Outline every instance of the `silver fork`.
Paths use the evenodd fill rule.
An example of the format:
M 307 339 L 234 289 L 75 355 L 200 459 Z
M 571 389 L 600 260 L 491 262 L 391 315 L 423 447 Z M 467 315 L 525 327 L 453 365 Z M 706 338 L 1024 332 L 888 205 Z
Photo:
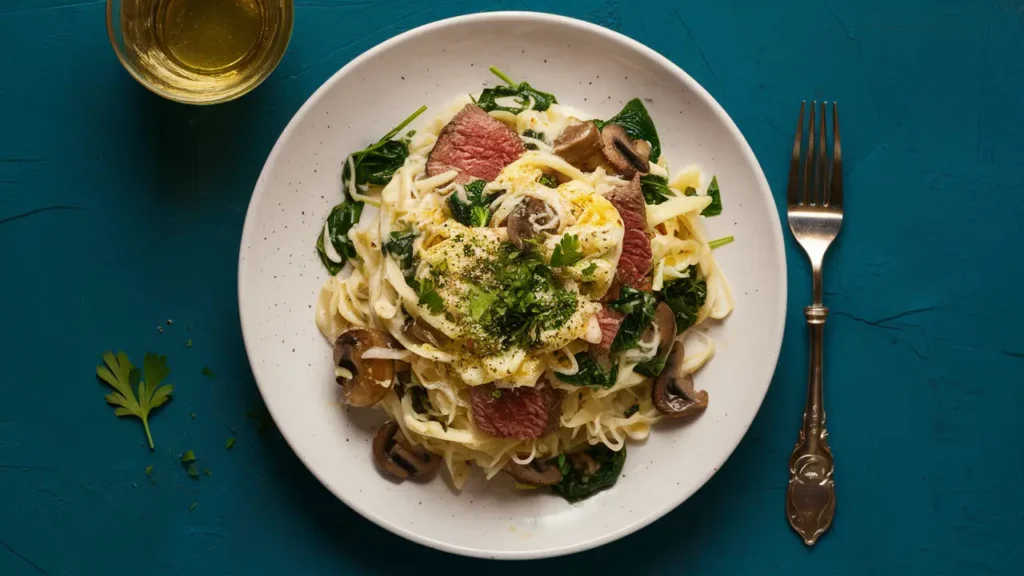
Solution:
M 831 164 L 827 161 L 826 130 L 826 102 L 821 102 L 821 119 L 818 131 L 819 143 L 816 152 L 815 143 L 817 102 L 811 102 L 807 149 L 801 177 L 801 156 L 805 107 L 804 101 L 800 108 L 790 169 L 788 192 L 788 219 L 793 235 L 807 254 L 811 264 L 813 303 L 804 309 L 809 331 L 810 347 L 808 389 L 803 423 L 793 452 L 789 460 L 790 478 L 787 493 L 787 516 L 791 525 L 809 547 L 832 525 L 835 507 L 833 457 L 827 441 L 822 385 L 823 377 L 822 345 L 824 324 L 829 310 L 822 303 L 822 266 L 825 253 L 841 229 L 843 200 L 841 150 L 837 106 L 832 102 L 833 126 Z

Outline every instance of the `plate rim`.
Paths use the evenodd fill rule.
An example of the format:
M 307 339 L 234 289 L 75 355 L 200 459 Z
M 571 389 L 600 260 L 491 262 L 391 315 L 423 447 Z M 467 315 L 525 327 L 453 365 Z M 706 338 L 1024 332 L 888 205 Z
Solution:
M 761 390 L 754 415 L 756 419 L 778 367 L 784 336 L 788 297 L 788 271 L 781 219 L 771 188 L 749 143 L 730 116 L 719 103 L 702 85 L 676 64 L 650 47 L 619 32 L 583 20 L 555 14 L 531 11 L 492 11 L 450 17 L 424 24 L 387 39 L 356 56 L 328 78 L 309 96 L 292 117 L 275 142 L 259 175 L 247 208 L 239 248 L 237 286 L 240 325 L 251 372 L 262 397 L 264 390 L 250 352 L 251 345 L 246 326 L 244 276 L 247 270 L 245 247 L 255 232 L 255 212 L 263 197 L 268 175 L 283 150 L 283 144 L 297 128 L 300 122 L 340 78 L 366 60 L 409 38 L 451 26 L 482 21 L 529 19 L 580 29 L 639 52 L 668 69 L 705 103 L 742 144 L 741 150 L 745 158 L 755 169 L 755 177 L 764 193 L 759 196 L 775 217 L 770 228 L 773 243 L 781 256 L 777 306 L 773 333 L 779 343 L 772 352 L 774 367 Z M 415 543 L 453 554 L 488 559 L 522 560 L 550 558 L 589 550 L 622 538 L 647 526 L 670 513 L 706 485 L 732 455 L 749 430 L 753 420 L 743 429 L 718 463 L 709 470 L 692 490 L 684 490 L 651 513 L 608 531 L 603 535 L 567 545 L 519 551 L 496 551 L 458 545 L 435 539 L 385 520 L 354 499 L 347 498 L 337 492 L 320 476 L 301 451 L 278 424 L 279 420 L 271 404 L 265 402 L 268 411 L 289 447 L 311 474 L 335 497 L 364 518 L 392 533 Z

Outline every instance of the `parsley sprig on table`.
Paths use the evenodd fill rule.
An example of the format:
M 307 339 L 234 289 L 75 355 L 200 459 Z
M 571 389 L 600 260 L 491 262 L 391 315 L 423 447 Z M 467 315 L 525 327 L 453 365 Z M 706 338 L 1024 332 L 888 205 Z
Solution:
M 166 403 L 171 397 L 173 390 L 172 385 L 160 385 L 169 374 L 170 370 L 166 363 L 166 356 L 160 356 L 146 352 L 140 379 L 140 372 L 131 362 L 124 352 L 113 353 L 109 351 L 102 355 L 106 366 L 97 366 L 96 373 L 99 378 L 116 391 L 105 396 L 106 401 L 114 407 L 114 414 L 120 417 L 134 416 L 142 421 L 150 449 L 155 449 L 149 425 L 149 417 L 152 411 Z

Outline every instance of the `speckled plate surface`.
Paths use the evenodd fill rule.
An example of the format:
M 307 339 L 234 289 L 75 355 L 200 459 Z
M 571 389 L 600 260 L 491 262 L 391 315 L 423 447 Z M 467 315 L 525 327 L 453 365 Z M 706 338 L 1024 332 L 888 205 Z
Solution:
M 668 60 L 625 36 L 581 21 L 533 13 L 490 13 L 449 19 L 415 29 L 375 47 L 349 63 L 315 92 L 290 122 L 270 154 L 252 196 L 242 236 L 238 278 L 241 325 L 253 373 L 272 416 L 295 453 L 329 490 L 363 516 L 405 538 L 450 552 L 494 558 L 535 558 L 571 553 L 603 544 L 643 527 L 673 509 L 703 485 L 728 458 L 752 422 L 769 385 L 781 345 L 786 302 L 786 266 L 779 218 L 766 180 L 750 148 L 730 118 L 700 85 Z M 561 102 L 608 118 L 633 96 L 644 98 L 659 131 L 670 168 L 679 169 L 693 162 L 718 176 L 723 192 L 725 215 L 706 221 L 711 237 L 734 235 L 739 240 L 715 253 L 737 296 L 735 312 L 724 322 L 709 329 L 719 344 L 716 358 L 697 375 L 697 383 L 711 394 L 708 412 L 689 425 L 658 425 L 645 443 L 631 444 L 623 476 L 614 488 L 573 506 L 549 494 L 515 492 L 503 479 L 487 483 L 478 475 L 458 494 L 441 476 L 427 484 L 395 484 L 382 478 L 373 464 L 369 442 L 381 416 L 373 410 L 347 410 L 339 405 L 329 346 L 314 326 L 314 300 L 326 276 L 313 246 L 325 216 L 339 199 L 341 165 L 348 152 L 365 147 L 423 103 L 436 110 L 454 97 L 496 82 L 486 70 L 490 64 L 557 96 Z

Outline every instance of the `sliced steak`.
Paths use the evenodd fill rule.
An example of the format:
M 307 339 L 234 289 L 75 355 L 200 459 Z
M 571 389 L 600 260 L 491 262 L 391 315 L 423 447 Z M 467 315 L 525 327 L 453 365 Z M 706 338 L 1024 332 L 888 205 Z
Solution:
M 468 104 L 442 129 L 434 146 L 428 157 L 426 171 L 429 177 L 451 170 L 460 172 L 455 182 L 466 183 L 476 179 L 493 181 L 503 169 L 522 155 L 525 149 L 519 136 L 511 129 L 474 104 Z
M 596 316 L 602 332 L 602 337 L 601 341 L 597 346 L 599 352 L 606 353 L 608 352 L 618 332 L 620 326 L 624 319 L 624 315 L 614 310 L 605 304 Z
M 561 415 L 562 395 L 561 391 L 551 388 L 545 382 L 533 387 L 521 387 L 510 389 L 500 389 L 500 395 L 496 393 L 497 388 L 492 384 L 472 387 L 470 391 L 472 416 L 477 427 L 488 435 L 505 438 L 530 439 L 540 438 L 556 429 Z
M 622 253 L 618 262 L 617 277 L 622 284 L 640 289 L 645 277 L 652 267 L 652 253 L 649 238 L 647 234 L 646 207 L 641 189 L 639 174 L 636 174 L 628 184 L 624 184 L 607 194 L 606 198 L 614 205 L 623 221 L 625 228 Z

